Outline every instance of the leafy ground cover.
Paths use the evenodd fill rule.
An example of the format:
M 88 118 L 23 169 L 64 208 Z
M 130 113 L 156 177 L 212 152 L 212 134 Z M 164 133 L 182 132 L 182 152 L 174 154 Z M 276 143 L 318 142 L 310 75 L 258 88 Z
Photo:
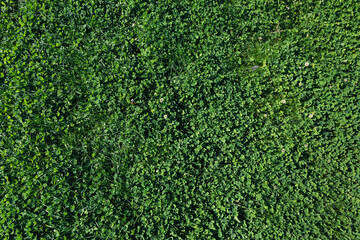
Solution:
M 214 1 L 130 0 L 54 1 L 42 0 L 10 1 L 1 1 L 0 97 L 0 185 L 0 235 L 2 239 L 325 239 L 358 239 L 359 235 L 359 144 L 360 4 L 355 1 Z

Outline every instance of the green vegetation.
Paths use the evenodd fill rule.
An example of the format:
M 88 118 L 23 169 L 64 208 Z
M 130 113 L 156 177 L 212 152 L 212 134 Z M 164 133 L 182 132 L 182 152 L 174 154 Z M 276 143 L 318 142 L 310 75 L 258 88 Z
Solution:
M 0 239 L 292 239 L 360 239 L 360 168 L 360 86 L 360 5 L 356 0 L 334 1 L 157 0 L 21 0 L 3 0 L 1 4 L 0 37 Z

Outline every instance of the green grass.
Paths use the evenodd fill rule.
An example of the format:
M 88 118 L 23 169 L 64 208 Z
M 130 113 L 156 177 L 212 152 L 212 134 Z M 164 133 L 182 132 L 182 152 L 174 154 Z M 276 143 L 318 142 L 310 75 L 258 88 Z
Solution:
M 360 47 L 358 39 L 360 5 L 355 1 L 220 1 L 108 1 L 5 1 L 2 5 L 1 19 L 0 84 L 0 239 L 313 239 L 358 239 L 359 235 L 359 108 Z

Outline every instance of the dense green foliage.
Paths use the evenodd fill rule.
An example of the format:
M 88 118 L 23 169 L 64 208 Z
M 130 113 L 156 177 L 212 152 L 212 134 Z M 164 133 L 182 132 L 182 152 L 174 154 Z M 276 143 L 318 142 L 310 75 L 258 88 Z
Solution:
M 1 0 L 0 99 L 0 239 L 356 239 L 360 239 L 360 190 L 359 186 L 360 90 L 360 5 L 356 0 L 336 1 L 300 1 L 128 0 L 20 0 Z M 250 70 L 256 64 L 258 69 Z

